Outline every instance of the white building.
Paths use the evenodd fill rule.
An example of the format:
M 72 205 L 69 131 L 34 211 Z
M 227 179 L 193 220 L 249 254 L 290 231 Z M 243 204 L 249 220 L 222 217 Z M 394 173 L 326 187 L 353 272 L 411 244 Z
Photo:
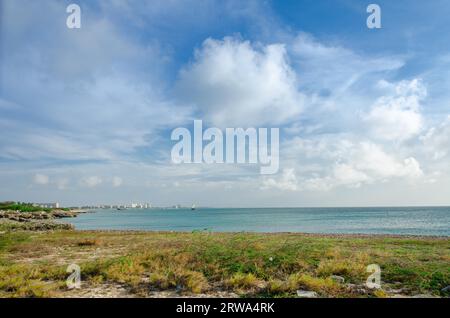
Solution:
M 55 203 L 38 203 L 32 204 L 35 206 L 43 208 L 60 208 L 60 204 L 57 202 Z
M 131 203 L 130 207 L 132 208 L 136 208 L 141 209 L 151 208 L 153 206 L 149 203 Z

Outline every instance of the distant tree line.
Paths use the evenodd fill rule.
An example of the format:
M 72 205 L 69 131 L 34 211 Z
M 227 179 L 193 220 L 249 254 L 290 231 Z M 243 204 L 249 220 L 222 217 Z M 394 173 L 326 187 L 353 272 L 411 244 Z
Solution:
M 5 202 L 0 202 L 0 210 L 12 210 L 24 212 L 36 212 L 41 211 L 50 212 L 56 209 L 51 208 L 45 208 L 37 206 L 36 206 L 32 203 L 21 202 L 7 201 L 3 201 Z M 61 210 L 70 210 L 64 208 Z

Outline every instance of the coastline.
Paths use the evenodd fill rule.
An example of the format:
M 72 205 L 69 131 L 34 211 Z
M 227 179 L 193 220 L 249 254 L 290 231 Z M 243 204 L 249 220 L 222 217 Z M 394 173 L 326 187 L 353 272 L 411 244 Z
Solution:
M 213 234 L 232 234 L 230 235 L 245 234 L 251 235 L 255 234 L 269 236 L 287 235 L 323 238 L 361 238 L 365 239 L 376 238 L 420 239 L 446 239 L 450 240 L 450 236 L 440 235 L 425 235 L 403 234 L 381 234 L 373 233 L 375 234 L 361 233 L 325 233 L 303 232 L 267 232 L 245 231 L 208 231 L 204 230 L 184 231 L 179 231 L 169 230 L 165 231 L 159 230 L 144 230 L 122 229 L 98 229 L 94 230 L 88 229 L 78 229 L 74 227 L 73 231 L 88 233 L 108 233 L 125 234 L 129 233 L 140 234 L 152 233 L 163 234 L 177 234 L 175 233 L 184 234 L 196 233 Z
M 0 210 L 0 232 L 13 231 L 38 231 L 61 230 L 72 230 L 76 228 L 72 224 L 63 222 L 57 222 L 54 220 L 65 218 L 71 218 L 75 217 L 80 213 L 85 213 L 83 212 L 70 210 L 68 211 L 56 209 L 49 212 L 47 211 L 42 211 L 24 212 L 16 210 Z

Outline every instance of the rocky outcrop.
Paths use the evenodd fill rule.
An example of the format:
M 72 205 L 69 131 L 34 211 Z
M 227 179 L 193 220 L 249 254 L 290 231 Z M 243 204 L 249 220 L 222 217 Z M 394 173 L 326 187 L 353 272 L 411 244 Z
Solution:
M 318 296 L 318 294 L 317 293 L 313 291 L 297 290 L 297 296 L 300 298 L 317 298 Z
M 6 219 L 19 222 L 28 222 L 34 220 L 45 220 L 62 218 L 75 217 L 78 215 L 78 212 L 59 210 L 54 210 L 50 212 L 41 211 L 39 212 L 24 212 L 8 210 L 0 211 L 0 219 Z
M 54 218 L 72 218 L 77 216 L 80 212 L 69 211 L 59 210 L 55 210 L 50 213 L 52 214 Z
M 330 278 L 337 283 L 343 284 L 345 282 L 345 278 L 341 276 L 335 275 L 331 275 Z
M 74 229 L 73 225 L 64 223 L 60 223 L 50 220 L 33 220 L 25 222 L 16 221 L 7 219 L 0 219 L 0 229 L 8 231 L 43 231 L 66 230 L 72 230 Z
M 55 219 L 71 217 L 77 217 L 78 212 L 59 210 L 54 210 L 50 212 L 41 211 L 37 212 L 25 212 L 9 210 L 0 211 L 0 228 L 10 231 L 17 231 L 21 230 L 28 231 L 39 231 L 62 230 L 71 230 L 75 228 L 70 224 L 61 223 L 54 221 Z

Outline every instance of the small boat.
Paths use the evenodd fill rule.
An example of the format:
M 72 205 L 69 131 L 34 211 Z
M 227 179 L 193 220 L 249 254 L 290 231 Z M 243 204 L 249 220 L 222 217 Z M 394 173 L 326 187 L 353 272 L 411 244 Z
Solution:
M 194 203 L 191 208 L 191 210 L 196 210 L 196 207 Z

